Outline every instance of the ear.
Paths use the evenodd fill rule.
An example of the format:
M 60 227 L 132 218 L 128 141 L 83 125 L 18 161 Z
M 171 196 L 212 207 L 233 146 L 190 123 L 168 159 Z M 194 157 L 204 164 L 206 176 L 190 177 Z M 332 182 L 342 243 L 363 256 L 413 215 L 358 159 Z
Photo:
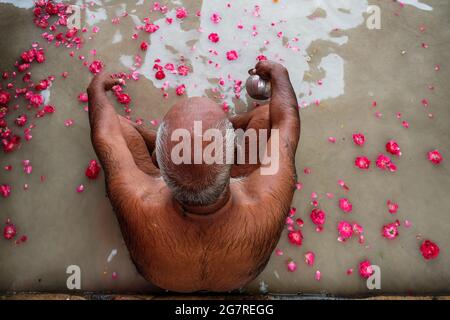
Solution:
M 152 154 L 152 161 L 155 166 L 159 169 L 159 166 L 157 160 L 156 154 L 156 150 L 154 150 Z

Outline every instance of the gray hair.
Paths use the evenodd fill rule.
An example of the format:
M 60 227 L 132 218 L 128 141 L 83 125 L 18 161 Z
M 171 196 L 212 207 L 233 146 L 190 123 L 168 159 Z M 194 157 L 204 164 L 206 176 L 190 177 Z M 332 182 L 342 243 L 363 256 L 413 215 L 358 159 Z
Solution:
M 183 204 L 198 205 L 206 206 L 217 201 L 222 194 L 229 183 L 231 170 L 231 163 L 223 162 L 223 164 L 218 164 L 210 165 L 210 169 L 205 178 L 196 180 L 195 178 L 185 181 L 181 175 L 183 174 L 172 161 L 168 146 L 170 141 L 168 123 L 162 122 L 158 128 L 156 142 L 156 155 L 161 174 L 165 182 L 171 191 L 174 198 Z M 214 128 L 221 130 L 223 138 L 224 148 L 223 156 L 225 160 L 226 154 L 230 147 L 234 149 L 235 139 L 233 125 L 228 119 L 224 119 L 217 122 Z

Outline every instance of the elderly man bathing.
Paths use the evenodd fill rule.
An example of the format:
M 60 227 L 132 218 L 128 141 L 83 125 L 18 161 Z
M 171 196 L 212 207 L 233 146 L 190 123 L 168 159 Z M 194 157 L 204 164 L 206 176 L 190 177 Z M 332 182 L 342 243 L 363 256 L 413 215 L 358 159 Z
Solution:
M 240 288 L 252 281 L 264 268 L 279 239 L 292 200 L 296 178 L 295 157 L 300 131 L 300 122 L 296 97 L 286 69 L 279 64 L 268 61 L 258 62 L 253 72 L 271 82 L 272 93 L 269 105 L 258 107 L 249 112 L 228 117 L 219 105 L 206 98 L 191 98 L 182 100 L 171 108 L 165 116 L 157 133 L 135 124 L 118 115 L 108 100 L 106 92 L 121 81 L 105 74 L 96 75 L 88 88 L 89 102 L 89 115 L 92 143 L 105 172 L 107 193 L 119 221 L 121 230 L 133 261 L 144 278 L 162 288 L 178 292 L 211 291 L 229 291 Z M 230 128 L 247 130 L 278 129 L 278 170 L 269 176 L 261 173 L 267 163 L 232 164 L 228 162 L 208 164 L 203 160 L 199 163 L 173 163 L 171 156 L 178 141 L 172 141 L 173 134 L 178 128 L 197 136 L 193 123 L 201 120 L 202 127 L 200 135 L 214 127 L 224 134 L 224 146 L 234 142 L 226 132 Z M 202 141 L 202 147 L 208 147 L 208 142 Z M 269 150 L 271 145 L 269 135 L 267 144 Z

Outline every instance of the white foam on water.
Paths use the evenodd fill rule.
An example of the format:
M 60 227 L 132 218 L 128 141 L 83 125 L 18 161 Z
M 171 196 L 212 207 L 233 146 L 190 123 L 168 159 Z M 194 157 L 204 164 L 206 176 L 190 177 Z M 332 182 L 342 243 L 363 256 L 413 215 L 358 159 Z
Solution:
M 316 100 L 322 100 L 336 97 L 344 93 L 343 59 L 334 54 L 322 58 L 320 65 L 325 74 L 324 85 L 319 87 L 315 84 L 303 81 L 305 72 L 311 70 L 308 62 L 307 49 L 315 40 L 323 40 L 343 46 L 348 40 L 346 36 L 338 37 L 329 34 L 336 28 L 343 30 L 354 28 L 364 23 L 364 14 L 367 9 L 367 1 L 355 0 L 318 1 L 298 0 L 286 0 L 281 3 L 267 3 L 259 9 L 259 14 L 255 14 L 255 6 L 259 5 L 260 1 L 238 0 L 231 2 L 231 8 L 226 8 L 226 2 L 218 0 L 210 0 L 202 2 L 199 30 L 190 30 L 186 31 L 181 28 L 183 22 L 175 18 L 175 10 L 168 12 L 167 16 L 175 19 L 170 26 L 165 21 L 165 17 L 153 22 L 161 27 L 157 32 L 149 35 L 150 48 L 145 55 L 142 66 L 138 71 L 153 82 L 156 87 L 161 88 L 167 80 L 171 88 L 185 83 L 188 96 L 204 96 L 207 89 L 218 88 L 224 96 L 224 101 L 232 105 L 234 80 L 242 80 L 244 84 L 249 70 L 255 65 L 257 56 L 262 53 L 270 59 L 283 63 L 289 70 L 292 82 L 297 93 L 301 97 L 300 104 L 310 104 Z M 156 59 L 161 59 L 161 65 L 168 63 L 180 63 L 180 57 L 186 57 L 194 71 L 184 78 L 167 72 L 164 80 L 156 80 L 152 69 Z M 236 50 L 240 57 L 234 61 L 228 61 L 225 53 L 230 50 Z M 220 40 L 216 45 L 208 40 L 208 35 L 213 32 L 219 34 Z M 214 24 L 209 17 L 216 12 L 223 17 L 219 24 Z M 315 19 L 308 18 L 320 8 L 327 13 Z M 222 88 L 217 84 L 221 77 L 227 82 Z M 137 26 L 144 24 L 134 15 L 133 20 Z M 208 51 L 212 49 L 218 52 L 217 56 Z M 242 91 L 241 99 L 245 98 L 245 90 Z M 244 28 L 239 30 L 237 24 L 242 24 Z M 277 36 L 278 31 L 283 33 L 282 37 Z M 257 35 L 252 34 L 254 25 Z M 195 11 L 188 14 L 194 15 Z M 298 41 L 292 40 L 298 37 Z M 270 25 L 276 23 L 275 27 Z
M 122 41 L 123 37 L 120 31 L 118 30 L 117 29 L 113 37 L 112 43 L 114 44 L 118 43 Z
M 404 4 L 410 5 L 422 10 L 428 11 L 432 11 L 433 9 L 432 7 L 426 4 L 422 3 L 418 0 L 401 0 L 400 2 Z

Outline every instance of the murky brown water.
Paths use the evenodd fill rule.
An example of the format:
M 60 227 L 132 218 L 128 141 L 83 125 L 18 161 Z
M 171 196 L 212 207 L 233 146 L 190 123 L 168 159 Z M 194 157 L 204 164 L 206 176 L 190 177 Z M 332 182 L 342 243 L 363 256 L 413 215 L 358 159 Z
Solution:
M 42 31 L 33 25 L 29 1 L 2 1 L 16 4 L 0 4 L 0 25 L 6 32 L 0 33 L 0 70 L 10 70 L 21 52 L 37 40 L 47 51 L 47 62 L 32 68 L 33 80 L 55 75 L 57 79 L 49 91 L 48 101 L 58 109 L 53 115 L 37 120 L 32 139 L 13 154 L 0 154 L 0 166 L 13 165 L 13 171 L 0 170 L 0 184 L 7 183 L 13 186 L 11 197 L 0 200 L 0 220 L 11 218 L 18 228 L 18 237 L 25 234 L 29 241 L 16 246 L 13 241 L 0 240 L 0 291 L 32 290 L 37 291 L 66 291 L 67 265 L 79 265 L 82 271 L 82 289 L 88 291 L 157 291 L 139 276 L 130 260 L 114 215 L 106 197 L 102 178 L 92 182 L 83 177 L 88 160 L 96 158 L 90 143 L 87 115 L 76 96 L 88 86 L 91 76 L 77 56 L 84 55 L 90 62 L 93 58 L 89 51 L 95 49 L 110 71 L 129 71 L 136 54 L 142 54 L 141 80 L 127 84 L 127 91 L 132 97 L 132 118 L 142 118 L 147 123 L 160 118 L 177 99 L 173 87 L 185 83 L 189 95 L 207 95 L 242 110 L 249 102 L 243 93 L 240 101 L 233 94 L 233 80 L 244 80 L 257 55 L 263 54 L 274 60 L 282 59 L 289 70 L 301 105 L 302 135 L 296 163 L 303 189 L 297 192 L 292 205 L 305 223 L 303 228 L 304 242 L 300 248 L 290 245 L 284 232 L 278 247 L 284 251 L 283 257 L 274 255 L 265 270 L 246 290 L 257 292 L 263 282 L 269 292 L 284 293 L 374 294 L 379 293 L 449 293 L 450 275 L 448 247 L 450 241 L 449 196 L 450 176 L 447 158 L 450 153 L 449 106 L 450 4 L 440 0 L 404 1 L 413 4 L 402 7 L 393 1 L 368 1 L 381 7 L 381 30 L 369 30 L 365 24 L 367 3 L 363 0 L 345 1 L 230 1 L 232 7 L 227 9 L 225 1 L 161 1 L 169 6 L 169 16 L 174 16 L 173 8 L 182 5 L 188 9 L 190 16 L 181 23 L 176 20 L 169 27 L 160 13 L 148 13 L 153 2 L 96 1 L 83 19 L 90 31 L 95 26 L 101 28 L 92 41 L 87 39 L 91 32 L 84 34 L 86 45 L 71 58 L 68 49 L 46 44 L 40 37 Z M 194 71 L 184 79 L 168 73 L 169 97 L 163 99 L 162 81 L 156 81 L 151 70 L 155 59 L 178 64 L 183 58 Z M 384 172 L 375 167 L 374 160 L 389 139 L 397 139 L 404 155 L 394 160 L 399 170 L 395 173 Z M 369 291 L 358 273 L 358 262 L 367 258 L 381 268 L 382 290 Z M 360 245 L 355 237 L 344 243 L 337 241 L 337 222 L 343 219 L 361 224 L 365 230 L 365 245 Z M 323 233 L 317 233 L 309 218 L 312 191 L 317 193 L 320 206 L 328 214 Z M 442 252 L 436 260 L 425 261 L 420 254 L 418 235 L 439 243 Z M 381 237 L 381 226 L 396 219 L 402 222 L 398 239 L 390 241 Z M 160 25 L 160 30 L 150 36 L 133 29 L 147 16 Z M 368 173 L 353 167 L 354 158 L 362 153 L 374 161 Z M 445 158 L 440 166 L 434 166 L 426 159 L 426 151 L 438 148 Z M 353 203 L 353 212 L 345 215 L 338 208 L 338 199 L 345 196 Z M 363 132 L 368 140 L 363 148 L 356 147 L 351 140 L 354 132 Z M 400 205 L 397 215 L 389 215 L 385 204 L 389 198 Z M 225 61 L 224 52 L 232 49 L 238 50 L 240 58 L 232 63 Z M 316 264 L 309 268 L 303 261 L 307 250 L 316 253 Z M 222 40 L 213 47 L 207 39 L 209 32 L 217 32 Z M 33 172 L 27 176 L 22 170 L 21 162 L 26 159 L 31 161 Z M 290 259 L 296 261 L 299 267 L 295 273 L 288 273 L 285 262 Z M 221 13 L 222 21 L 215 26 L 209 19 L 212 12 Z M 144 55 L 138 48 L 143 40 L 150 41 L 150 49 Z M 110 20 L 126 11 L 130 15 L 120 18 L 120 24 L 112 24 Z M 339 179 L 344 180 L 351 190 L 345 191 L 338 184 Z M 79 195 L 74 189 L 84 183 L 85 191 Z M 118 254 L 108 263 L 107 259 L 114 248 Z M 313 279 L 317 269 L 322 275 L 320 282 Z M 429 108 L 422 107 L 421 99 L 429 99 Z M 74 126 L 66 127 L 63 122 L 73 118 Z M 226 79 L 223 88 L 217 85 L 219 78 Z M 327 141 L 330 136 L 337 138 L 335 145 Z M 70 74 L 66 80 L 60 76 L 65 70 Z M 413 223 L 409 229 L 404 226 L 405 219 Z M 402 120 L 409 122 L 409 130 L 401 125 Z M 345 275 L 348 268 L 354 268 L 353 275 Z M 140 33 L 137 41 L 131 38 L 134 32 Z M 302 173 L 305 168 L 311 168 L 311 174 Z M 327 198 L 326 193 L 334 193 L 334 199 Z M 194 16 L 197 10 L 201 11 L 201 18 Z M 219 55 L 209 52 L 212 47 Z

